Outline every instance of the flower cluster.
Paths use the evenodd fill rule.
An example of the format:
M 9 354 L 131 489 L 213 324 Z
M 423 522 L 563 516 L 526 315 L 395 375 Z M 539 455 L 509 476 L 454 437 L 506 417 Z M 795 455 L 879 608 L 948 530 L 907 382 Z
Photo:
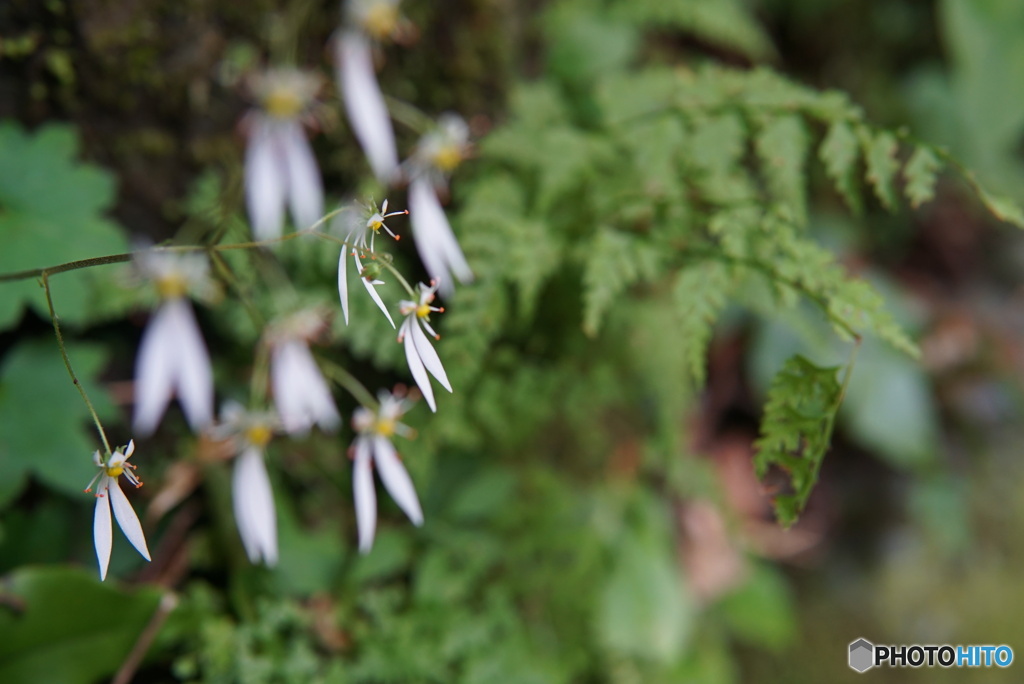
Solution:
M 339 300 L 345 324 L 349 323 L 349 275 L 350 269 L 398 335 L 412 377 L 431 412 L 438 411 L 431 377 L 451 393 L 453 389 L 432 339 L 440 340 L 431 318 L 445 310 L 435 303 L 439 292 L 450 297 L 456 281 L 467 283 L 474 277 L 442 207 L 451 173 L 470 154 L 469 127 L 460 116 L 445 113 L 433 124 L 419 126 L 420 139 L 401 163 L 387 104 L 376 77 L 387 44 L 400 43 L 411 34 L 396 0 L 348 0 L 336 44 L 338 83 L 349 125 L 379 185 L 407 188 L 409 210 L 392 210 L 388 200 L 347 207 L 324 215 L 324 185 L 306 132 L 319 130 L 321 78 L 295 68 L 269 68 L 245 79 L 253 106 L 241 123 L 247 138 L 244 160 L 245 204 L 256 244 L 234 247 L 263 247 L 283 239 L 286 214 L 297 231 L 342 244 L 337 271 Z M 190 300 L 211 303 L 220 290 L 211 276 L 211 257 L 219 279 L 238 291 L 229 264 L 216 254 L 220 245 L 187 246 L 140 249 L 135 258 L 136 272 L 155 289 L 159 301 L 142 336 L 135 366 L 133 429 L 139 438 L 153 435 L 175 397 L 193 431 L 227 444 L 234 461 L 232 481 L 234 515 L 242 545 L 251 562 L 273 566 L 278 560 L 277 524 L 266 450 L 274 434 L 305 436 L 314 428 L 332 434 L 343 424 L 329 377 L 363 404 L 352 415 L 353 491 L 360 551 L 371 549 L 376 525 L 375 467 L 386 490 L 415 525 L 423 524 L 423 513 L 412 481 L 391 441 L 395 435 L 410 437 L 413 432 L 399 420 L 414 404 L 405 390 L 379 393 L 377 401 L 345 370 L 314 356 L 310 346 L 329 339 L 331 313 L 320 307 L 291 307 L 297 297 L 282 293 L 282 314 L 263 329 L 253 363 L 252 412 L 230 401 L 214 423 L 214 370 Z M 150 556 L 139 520 L 118 483 L 122 475 L 134 486 L 141 485 L 127 461 L 134 451 L 134 441 L 94 461 L 99 471 L 89 488 L 96 487 L 94 536 L 101 577 L 107 574 L 112 541 L 111 513 L 135 548 L 148 560 Z M 416 248 L 431 280 L 412 287 L 397 269 L 395 257 L 382 249 L 384 234 L 398 241 L 400 234 L 388 221 L 409 215 Z M 388 281 L 404 288 L 407 298 L 386 301 Z M 285 284 L 279 264 L 274 265 L 274 285 Z M 314 230 L 334 215 L 331 231 Z M 397 326 L 392 308 L 404 318 Z M 274 411 L 261 409 L 272 399 Z

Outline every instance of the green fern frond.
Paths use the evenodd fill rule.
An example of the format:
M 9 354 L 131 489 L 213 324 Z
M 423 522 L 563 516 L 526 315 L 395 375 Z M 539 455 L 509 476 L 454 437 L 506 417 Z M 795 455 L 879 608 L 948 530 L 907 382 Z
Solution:
M 761 436 L 755 444 L 757 451 L 754 461 L 756 474 L 763 480 L 773 466 L 786 473 L 788 488 L 784 493 L 776 493 L 773 498 L 777 518 L 782 525 L 788 526 L 794 523 L 803 509 L 817 480 L 820 467 L 829 445 L 833 425 L 842 395 L 842 388 L 836 377 L 838 369 L 818 367 L 800 355 L 789 359 L 775 377 L 770 388 L 761 426 Z

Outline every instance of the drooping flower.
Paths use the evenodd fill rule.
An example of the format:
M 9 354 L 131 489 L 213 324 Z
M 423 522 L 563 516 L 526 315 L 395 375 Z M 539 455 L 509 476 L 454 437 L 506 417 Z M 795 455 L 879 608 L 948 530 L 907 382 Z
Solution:
M 399 0 L 349 0 L 346 4 L 346 24 L 337 41 L 336 55 L 339 84 L 349 121 L 355 135 L 366 155 L 375 176 L 385 184 L 392 180 L 398 168 L 398 160 L 393 130 L 387 108 L 377 80 L 373 60 L 374 43 L 394 38 L 402 28 L 402 20 L 398 10 Z
M 415 525 L 423 525 L 423 515 L 414 485 L 390 440 L 394 435 L 411 436 L 413 430 L 398 421 L 411 405 L 402 393 L 381 392 L 379 396 L 380 406 L 376 412 L 364 407 L 358 408 L 353 415 L 353 426 L 359 434 L 352 444 L 352 456 L 354 461 L 353 486 L 360 552 L 365 553 L 372 548 L 375 532 L 377 514 L 375 489 L 370 465 L 375 464 L 383 484 L 393 499 Z
M 208 262 L 205 254 L 144 251 L 136 254 L 135 260 L 138 270 L 154 284 L 162 301 L 143 333 L 136 361 L 134 430 L 138 435 L 147 436 L 155 430 L 172 397 L 176 395 L 193 430 L 198 432 L 211 423 L 213 415 L 213 379 L 210 359 L 187 296 L 208 297 L 216 290 L 208 276 Z
M 392 216 L 409 214 L 407 210 L 387 213 L 389 201 L 385 199 L 379 209 L 373 202 L 362 212 L 350 211 L 338 216 L 340 220 L 349 222 L 345 239 L 349 246 L 343 246 L 339 259 L 338 280 L 339 294 L 346 325 L 349 319 L 347 269 L 346 255 L 351 253 L 356 267 L 357 274 L 370 296 L 395 328 L 394 322 L 388 310 L 374 286 L 384 283 L 379 279 L 381 268 L 373 263 L 364 266 L 361 254 L 368 255 L 371 260 L 375 259 L 374 252 L 375 236 L 383 229 L 396 240 L 400 238 L 385 223 L 386 219 Z
M 449 393 L 453 391 L 439 357 L 428 339 L 424 329 L 435 339 L 441 338 L 429 324 L 429 315 L 434 312 L 443 312 L 443 308 L 432 306 L 438 285 L 435 280 L 430 288 L 419 282 L 419 296 L 417 302 L 406 300 L 400 301 L 400 313 L 406 317 L 399 329 L 398 341 L 403 343 L 408 364 L 413 377 L 432 411 L 436 412 L 436 405 L 433 392 L 427 372 L 434 376 Z
M 236 455 L 232 479 L 233 510 L 240 537 L 249 559 L 254 564 L 262 562 L 268 566 L 274 566 L 278 559 L 277 529 L 275 508 L 271 485 L 264 461 L 265 449 L 277 426 L 277 419 L 270 413 L 246 412 L 238 403 L 228 402 L 221 411 L 222 422 L 211 433 L 221 439 L 232 439 Z
M 447 178 L 467 154 L 469 130 L 464 120 L 456 114 L 449 113 L 440 117 L 437 128 L 422 137 L 409 164 L 410 170 L 409 202 L 411 223 L 418 252 L 430 276 L 442 284 L 442 292 L 448 297 L 453 291 L 453 276 L 464 283 L 472 281 L 473 275 L 442 208 L 437 189 L 447 187 Z
M 252 89 L 261 109 L 251 111 L 247 116 L 249 138 L 246 151 L 245 168 L 245 186 L 247 207 L 254 235 L 259 240 L 271 239 L 282 235 L 285 204 L 289 206 L 294 225 L 300 229 L 312 226 L 323 215 L 323 187 L 317 164 L 303 128 L 319 86 L 316 76 L 293 69 L 272 69 L 253 79 Z
M 126 447 L 120 447 L 103 459 L 97 450 L 93 455 L 93 461 L 99 472 L 93 477 L 85 491 L 90 493 L 96 485 L 96 504 L 94 512 L 94 542 L 102 581 L 106 577 L 112 549 L 112 531 L 111 510 L 121 529 L 130 542 L 147 561 L 151 560 L 141 524 L 131 505 L 119 484 L 119 478 L 122 474 L 136 488 L 141 487 L 142 483 L 134 473 L 135 466 L 127 462 L 134 452 L 134 442 L 130 441 Z
M 325 431 L 333 431 L 340 424 L 340 416 L 329 388 L 312 355 L 308 345 L 323 332 L 325 325 L 324 317 L 317 310 L 307 310 L 293 314 L 271 326 L 265 339 L 271 350 L 270 363 L 270 380 L 276 407 L 284 430 L 291 434 L 304 434 L 315 424 Z

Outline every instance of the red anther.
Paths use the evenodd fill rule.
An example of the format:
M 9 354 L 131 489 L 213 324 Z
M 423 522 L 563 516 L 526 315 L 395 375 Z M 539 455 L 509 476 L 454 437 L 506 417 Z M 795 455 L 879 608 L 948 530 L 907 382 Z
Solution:
M 445 312 L 445 308 L 443 307 L 439 307 L 438 312 L 441 313 Z
M 89 487 L 84 490 L 83 489 L 84 493 L 91 493 L 92 489 L 92 487 Z
M 409 214 L 409 210 L 406 209 L 401 212 L 402 214 L 407 215 Z
M 438 334 L 434 336 L 435 338 L 435 340 L 439 341 L 441 338 L 442 337 Z
M 395 235 L 394 238 L 397 241 L 401 240 L 399 235 Z

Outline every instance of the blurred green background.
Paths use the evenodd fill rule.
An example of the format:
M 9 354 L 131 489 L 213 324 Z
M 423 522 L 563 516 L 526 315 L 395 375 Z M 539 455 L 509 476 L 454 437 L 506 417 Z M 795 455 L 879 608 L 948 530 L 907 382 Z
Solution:
M 786 193 L 800 197 L 806 236 L 873 285 L 922 350 L 918 360 L 868 336 L 863 344 L 818 483 L 798 524 L 787 530 L 776 523 L 770 502 L 775 483 L 754 477 L 754 444 L 771 378 L 794 352 L 823 365 L 844 364 L 850 349 L 809 306 L 760 301 L 755 283 L 708 270 L 683 283 L 707 301 L 689 324 L 664 317 L 661 256 L 632 245 L 699 245 L 719 180 L 730 193 L 766 153 L 744 133 L 722 180 L 701 156 L 730 155 L 725 117 L 654 122 L 641 133 L 619 134 L 609 120 L 645 112 L 660 73 L 692 76 L 726 112 L 760 66 L 810 89 L 846 92 L 846 99 L 806 95 L 810 110 L 860 106 L 867 122 L 946 149 L 990 192 L 1024 202 L 1024 4 L 1017 0 L 529 0 L 406 0 L 402 10 L 419 30 L 409 45 L 387 47 L 379 71 L 384 91 L 431 114 L 455 109 L 470 121 L 479 149 L 454 177 L 449 213 L 481 281 L 447 303 L 439 348 L 457 390 L 431 418 L 421 406 L 409 416 L 419 439 L 399 446 L 424 502 L 427 525 L 415 530 L 384 496 L 375 550 L 357 555 L 346 450 L 351 433 L 275 442 L 270 451 L 281 536 L 281 563 L 274 571 L 248 566 L 230 520 L 229 467 L 174 414 L 135 457 L 148 483 L 134 498 L 155 555 L 147 566 L 118 537 L 107 584 L 97 582 L 91 537 L 90 454 L 98 445 L 60 359 L 37 282 L 0 283 L 0 682 L 96 683 L 128 671 L 136 682 L 669 682 L 1018 681 L 1016 669 L 880 669 L 861 676 L 846 667 L 846 645 L 859 637 L 882 644 L 1007 644 L 1024 656 L 1024 470 L 1016 452 L 1023 437 L 1024 243 L 1015 229 L 994 219 L 957 173 L 942 174 L 934 198 L 917 208 L 889 206 L 870 168 L 858 170 L 859 213 L 808 143 L 779 153 L 802 156 Z M 0 6 L 0 273 L 129 250 L 133 239 L 246 240 L 241 173 L 245 74 L 262 63 L 291 59 L 333 80 L 328 43 L 340 17 L 338 3 L 307 0 L 104 2 L 97 0 L 9 0 Z M 133 357 L 148 305 L 113 265 L 53 277 L 54 296 L 74 362 L 117 444 L 127 443 Z M 198 313 L 215 360 L 219 398 L 244 396 L 258 328 L 229 294 L 220 306 Z M 322 94 L 327 111 L 313 141 L 329 193 L 336 199 L 376 192 L 330 84 Z M 400 351 L 383 322 L 346 329 L 335 320 L 335 341 L 322 354 L 358 373 L 371 388 L 405 381 Z M 336 254 L 298 240 L 275 251 L 303 302 L 334 305 Z M 228 261 L 254 302 L 271 311 L 283 305 L 265 285 L 259 260 L 240 253 Z M 162 599 L 178 601 L 140 662 L 127 661 Z M 808 117 L 805 138 L 820 142 L 828 125 Z M 742 120 L 755 138 L 758 102 L 749 101 Z M 397 261 L 416 273 L 412 249 L 403 239 Z M 354 319 L 370 320 L 371 303 L 353 301 Z M 660 224 L 689 226 L 657 244 Z M 408 150 L 416 132 L 398 125 L 399 142 Z

